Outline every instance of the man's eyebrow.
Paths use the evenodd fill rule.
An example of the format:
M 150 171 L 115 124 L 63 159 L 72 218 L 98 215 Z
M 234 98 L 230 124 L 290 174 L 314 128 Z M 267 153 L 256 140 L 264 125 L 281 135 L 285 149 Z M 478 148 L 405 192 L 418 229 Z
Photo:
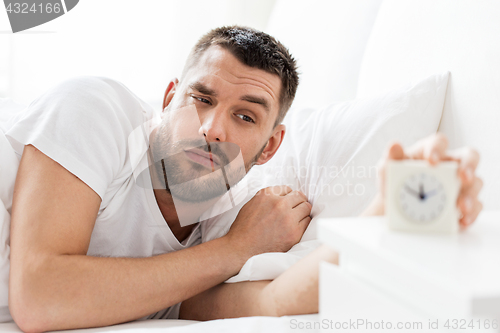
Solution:
M 250 95 L 246 95 L 241 97 L 241 100 L 262 105 L 267 113 L 268 112 L 269 112 L 270 107 L 268 102 L 267 99 L 261 97 Z
M 194 82 L 189 85 L 190 88 L 197 91 L 201 93 L 201 94 L 208 95 L 216 97 L 217 95 L 217 93 L 213 90 L 209 88 L 200 82 Z

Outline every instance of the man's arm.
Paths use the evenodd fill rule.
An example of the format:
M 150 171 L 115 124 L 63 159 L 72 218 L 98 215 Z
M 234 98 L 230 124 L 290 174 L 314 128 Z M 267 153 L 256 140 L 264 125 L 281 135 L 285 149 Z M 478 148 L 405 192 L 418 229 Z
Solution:
M 249 281 L 234 283 L 223 283 L 185 301 L 181 305 L 180 318 L 194 320 L 208 320 L 252 316 L 279 316 L 318 313 L 318 297 L 319 265 L 320 261 L 326 261 L 338 265 L 338 254 L 326 246 L 322 246 L 299 261 L 274 280 L 270 281 Z
M 134 320 L 168 307 L 218 284 L 237 273 L 246 260 L 252 255 L 266 251 L 285 251 L 299 240 L 309 221 L 310 205 L 304 205 L 302 196 L 285 188 L 281 196 L 259 197 L 246 205 L 246 212 L 241 212 L 227 236 L 187 249 L 149 258 L 102 258 L 86 256 L 90 240 L 100 203 L 100 198 L 93 190 L 61 166 L 33 147 L 26 145 L 19 167 L 14 194 L 11 224 L 11 263 L 9 293 L 9 306 L 12 316 L 21 329 L 28 332 L 102 326 Z M 271 204 L 262 207 L 260 213 L 249 214 L 265 199 Z M 276 242 L 271 239 L 280 229 L 285 231 Z M 273 218 L 275 222 L 269 220 L 266 216 Z M 269 236 L 264 227 L 268 227 Z

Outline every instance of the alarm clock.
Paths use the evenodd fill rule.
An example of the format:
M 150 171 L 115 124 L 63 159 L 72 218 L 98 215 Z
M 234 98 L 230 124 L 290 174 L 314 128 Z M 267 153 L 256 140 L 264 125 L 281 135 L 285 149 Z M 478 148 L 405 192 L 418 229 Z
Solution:
M 389 161 L 386 169 L 385 204 L 385 210 L 387 222 L 389 229 L 401 231 L 420 232 L 453 233 L 459 231 L 459 211 L 457 205 L 457 200 L 460 188 L 460 180 L 458 176 L 458 163 L 454 161 L 444 161 L 432 166 L 425 160 L 404 160 L 402 161 Z

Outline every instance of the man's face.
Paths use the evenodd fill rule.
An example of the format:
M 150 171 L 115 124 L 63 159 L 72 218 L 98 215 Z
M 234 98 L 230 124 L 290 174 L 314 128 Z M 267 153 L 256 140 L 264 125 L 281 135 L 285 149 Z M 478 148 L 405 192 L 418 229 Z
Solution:
M 229 51 L 217 46 L 212 46 L 203 53 L 198 62 L 187 71 L 181 83 L 169 87 L 166 92 L 162 122 L 156 134 L 152 149 L 155 161 L 163 160 L 164 164 L 156 163 L 158 171 L 165 169 L 169 186 L 172 193 L 172 185 L 189 182 L 188 190 L 181 193 L 173 193 L 188 201 L 204 201 L 224 194 L 227 189 L 227 184 L 235 185 L 254 164 L 262 164 L 268 161 L 278 148 L 284 134 L 284 126 L 273 127 L 279 111 L 279 96 L 282 82 L 279 77 L 259 69 L 248 67 L 235 58 Z M 222 168 L 225 180 L 214 172 Z M 241 151 L 240 164 L 236 159 Z

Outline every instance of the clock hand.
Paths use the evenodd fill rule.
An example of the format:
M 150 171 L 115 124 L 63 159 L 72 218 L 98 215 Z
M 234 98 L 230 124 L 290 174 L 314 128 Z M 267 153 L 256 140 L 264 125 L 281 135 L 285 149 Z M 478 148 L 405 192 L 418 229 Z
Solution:
M 405 190 L 414 196 L 415 196 L 420 199 L 420 193 L 414 190 L 407 185 L 405 185 Z
M 424 191 L 423 183 L 420 183 L 419 186 L 419 196 L 421 200 L 424 200 L 426 197 L 426 195 Z
M 437 189 L 433 189 L 435 190 L 430 191 L 424 195 L 427 197 L 429 197 L 436 194 L 437 193 Z

